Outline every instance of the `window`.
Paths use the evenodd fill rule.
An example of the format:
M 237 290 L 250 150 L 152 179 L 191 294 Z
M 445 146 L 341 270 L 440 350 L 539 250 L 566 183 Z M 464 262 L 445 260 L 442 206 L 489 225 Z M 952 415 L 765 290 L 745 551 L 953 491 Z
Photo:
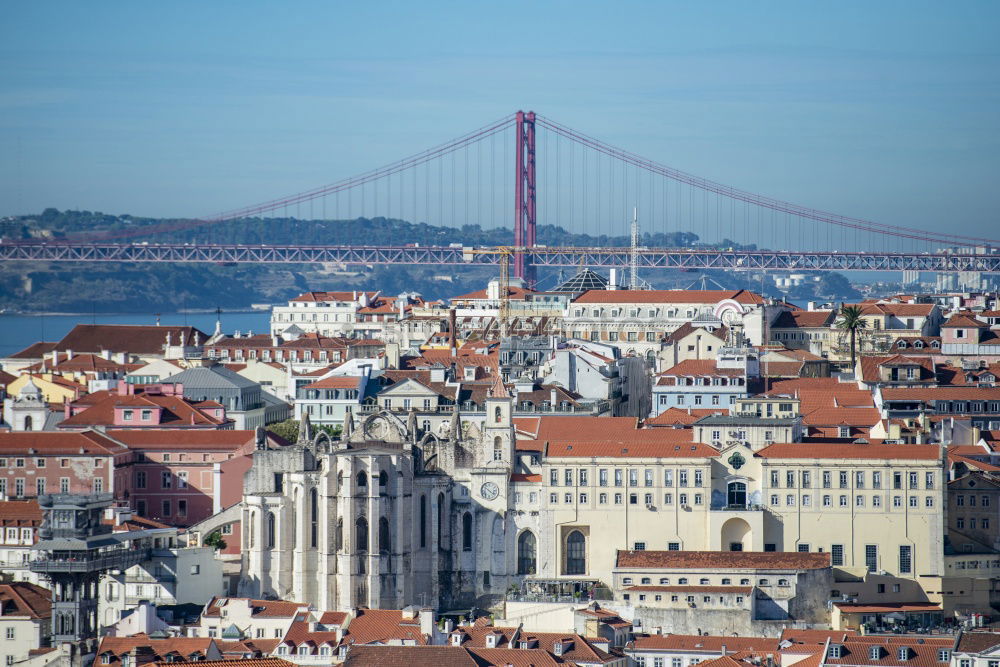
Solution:
M 586 573 L 586 540 L 583 534 L 578 530 L 574 530 L 568 536 L 566 542 L 566 560 L 565 573 L 568 575 L 581 575 Z
M 637 551 L 645 551 L 646 547 L 646 546 L 645 542 L 635 542 L 634 545 L 634 550 Z M 644 579 L 643 583 L 649 583 L 649 581 L 645 580 Z
M 589 485 L 589 475 L 587 469 L 580 469 L 578 472 L 579 486 L 585 486 Z
M 841 646 L 839 645 L 831 644 L 829 647 L 829 658 L 839 659 L 841 656 Z
M 909 496 L 909 507 L 914 508 L 918 507 L 918 498 L 915 496 Z
M 965 504 L 965 497 L 962 495 L 957 495 L 956 498 L 956 505 L 959 506 L 964 506 Z
M 856 498 L 856 507 L 864 507 L 865 505 L 865 497 L 862 495 L 857 495 Z
M 865 486 L 865 475 L 864 471 L 857 471 L 855 474 L 855 487 L 862 490 Z
M 787 494 L 789 495 L 786 495 L 786 503 L 785 501 L 786 506 L 795 506 L 795 496 L 791 494 Z
M 786 471 L 786 488 L 794 488 L 795 484 L 795 473 L 792 471 Z
M 680 470 L 679 473 L 678 483 L 680 487 L 688 487 L 688 474 L 687 470 Z
M 865 545 L 865 563 L 867 568 L 872 571 L 876 571 L 878 568 L 878 545 L 873 544 Z
M 893 496 L 893 507 L 897 508 L 902 506 L 902 497 L 900 496 Z
M 603 487 L 608 485 L 608 469 L 599 469 L 599 485 Z
M 619 493 L 615 493 L 617 494 L 614 494 L 614 504 L 619 505 L 623 504 L 623 494 Z
M 849 487 L 848 479 L 848 475 L 847 471 L 839 471 L 839 487 L 843 489 Z
M 607 493 L 600 493 L 599 496 L 599 504 L 607 504 L 608 500 L 608 496 Z
M 828 471 L 823 471 L 822 476 L 822 484 L 823 488 L 831 488 L 831 473 Z
M 671 493 L 665 493 L 664 496 L 664 504 L 667 505 L 672 505 L 673 503 L 673 494 Z
M 912 547 L 909 545 L 901 545 L 899 548 L 899 573 L 904 574 L 912 573 Z
M 534 534 L 530 531 L 524 531 L 518 538 L 518 574 L 526 575 L 535 574 L 536 570 L 536 540 Z
M 624 471 L 621 469 L 615 469 L 614 476 L 615 486 L 619 487 L 623 486 L 624 482 Z
M 161 489 L 170 489 L 172 486 L 172 477 L 170 471 L 163 471 L 161 474 Z
M 926 472 L 925 475 L 925 488 L 930 489 L 934 488 L 935 477 L 933 472 Z
M 876 495 L 872 497 L 872 506 L 877 508 L 881 506 L 882 502 L 881 504 L 882 497 L 878 495 Z
M 669 542 L 668 545 L 668 551 L 676 551 L 680 550 L 680 546 L 679 542 Z
M 629 495 L 629 504 L 634 505 L 638 504 L 638 494 L 632 493 L 630 494 Z
M 810 471 L 802 471 L 801 476 L 801 484 L 802 488 L 811 488 L 811 476 Z
M 882 648 L 878 646 L 872 646 L 869 650 L 869 658 L 872 660 L 877 660 L 881 659 Z
M 167 517 L 171 515 L 171 500 L 163 500 L 161 507 L 161 516 Z
M 833 544 L 831 547 L 831 564 L 834 566 L 844 566 L 844 545 L 840 544 Z
M 65 494 L 70 492 L 70 478 L 66 477 L 62 477 L 60 480 L 60 492 Z
M 678 495 L 678 499 L 679 503 L 683 506 L 686 506 L 688 503 L 688 496 L 686 493 L 682 493 Z
M 136 471 L 136 487 L 140 489 L 145 489 L 147 482 L 146 471 Z
M 802 506 L 811 506 L 811 496 L 807 495 L 803 495 L 801 499 L 801 502 Z
M 467 512 L 463 514 L 462 521 L 462 547 L 463 551 L 471 551 L 473 538 L 472 539 L 473 523 L 471 513 Z
M 95 478 L 93 481 L 93 493 L 103 493 L 104 480 L 101 478 Z
M 558 502 L 558 494 L 556 493 L 550 493 L 550 503 L 555 504 L 559 503 Z
M 645 469 L 644 474 L 644 482 L 646 487 L 650 487 L 654 486 L 654 475 L 652 469 Z
M 664 487 L 673 487 L 673 470 L 664 470 Z
M 550 469 L 550 486 L 558 486 L 559 480 L 558 469 Z
M 879 471 L 873 471 L 872 476 L 872 488 L 877 489 L 882 489 L 882 473 Z
M 780 473 L 776 470 L 772 470 L 770 474 L 770 483 L 771 487 L 778 488 L 780 485 Z
M 186 517 L 187 513 L 187 500 L 181 499 L 177 501 L 177 512 L 178 516 L 182 517 Z
M 177 473 L 178 481 L 177 489 L 185 489 L 188 485 L 187 481 L 188 477 L 188 471 L 181 471 Z
M 703 487 L 703 470 L 695 470 L 694 479 L 694 487 Z

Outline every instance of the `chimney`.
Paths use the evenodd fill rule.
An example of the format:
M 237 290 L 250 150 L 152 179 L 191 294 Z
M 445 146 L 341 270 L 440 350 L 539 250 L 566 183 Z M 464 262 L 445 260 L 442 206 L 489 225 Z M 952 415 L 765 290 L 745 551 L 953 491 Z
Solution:
M 550 402 L 553 407 L 555 407 L 557 402 L 557 393 L 555 388 L 550 389 Z
M 67 348 L 66 353 L 66 360 L 68 361 L 73 359 L 73 350 Z
M 418 614 L 421 632 L 424 636 L 433 637 L 435 625 L 436 621 L 434 609 L 428 607 L 424 607 L 419 610 Z
M 111 351 L 106 349 L 102 349 L 101 351 L 100 349 L 100 356 L 104 359 L 110 361 L 111 357 Z
M 455 308 L 449 308 L 449 323 L 450 345 L 450 350 L 451 356 L 457 356 L 457 334 L 456 313 Z

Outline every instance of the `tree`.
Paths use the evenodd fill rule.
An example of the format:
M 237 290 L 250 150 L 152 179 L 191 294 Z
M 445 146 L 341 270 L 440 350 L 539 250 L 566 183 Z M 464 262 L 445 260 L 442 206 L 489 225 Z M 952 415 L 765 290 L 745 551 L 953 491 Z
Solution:
M 208 535 L 204 540 L 203 544 L 206 546 L 212 547 L 216 550 L 221 550 L 226 548 L 227 544 L 218 531 L 215 531 Z
M 855 305 L 850 306 L 842 306 L 840 314 L 841 318 L 837 324 L 838 328 L 845 330 L 849 333 L 850 338 L 851 366 L 852 372 L 855 368 L 856 360 L 856 337 L 859 332 L 866 328 L 867 324 L 862 315 L 862 307 Z
M 284 421 L 273 424 L 267 426 L 266 429 L 287 441 L 293 443 L 298 439 L 299 420 L 289 419 Z

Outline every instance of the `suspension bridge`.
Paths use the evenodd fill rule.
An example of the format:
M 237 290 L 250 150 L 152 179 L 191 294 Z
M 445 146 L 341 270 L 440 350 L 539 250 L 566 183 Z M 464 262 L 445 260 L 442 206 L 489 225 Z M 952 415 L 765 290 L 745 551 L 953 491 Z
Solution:
M 573 266 L 784 271 L 869 271 L 1000 272 L 999 240 L 878 223 L 794 204 L 702 178 L 609 144 L 533 112 L 519 111 L 453 140 L 382 167 L 317 188 L 201 218 L 72 235 L 56 240 L 3 240 L 0 244 L 0 261 L 94 262 L 329 263 L 369 265 L 485 265 L 499 263 L 504 253 L 511 253 L 513 275 L 534 285 L 537 268 Z M 405 244 L 318 244 L 224 243 L 214 236 L 228 225 L 275 218 L 317 221 L 378 217 L 454 227 L 509 230 L 512 243 L 499 247 L 479 247 L 456 242 L 445 245 Z M 606 241 L 626 236 L 634 207 L 641 212 L 643 239 L 653 241 L 638 248 L 609 243 L 580 245 L 578 238 Z M 556 237 L 539 239 L 539 226 L 552 237 L 554 228 L 565 230 Z M 700 242 L 677 244 L 693 232 Z M 164 233 L 172 235 L 169 242 L 156 242 Z M 180 233 L 191 240 L 175 241 Z

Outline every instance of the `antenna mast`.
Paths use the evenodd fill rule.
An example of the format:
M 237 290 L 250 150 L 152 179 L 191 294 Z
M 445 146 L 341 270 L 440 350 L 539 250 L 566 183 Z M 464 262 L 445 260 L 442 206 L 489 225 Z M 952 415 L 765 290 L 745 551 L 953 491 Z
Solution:
M 637 216 L 637 207 L 634 207 L 633 218 L 631 225 L 630 273 L 630 290 L 639 290 L 638 267 L 639 260 L 638 251 L 638 246 L 639 242 Z

